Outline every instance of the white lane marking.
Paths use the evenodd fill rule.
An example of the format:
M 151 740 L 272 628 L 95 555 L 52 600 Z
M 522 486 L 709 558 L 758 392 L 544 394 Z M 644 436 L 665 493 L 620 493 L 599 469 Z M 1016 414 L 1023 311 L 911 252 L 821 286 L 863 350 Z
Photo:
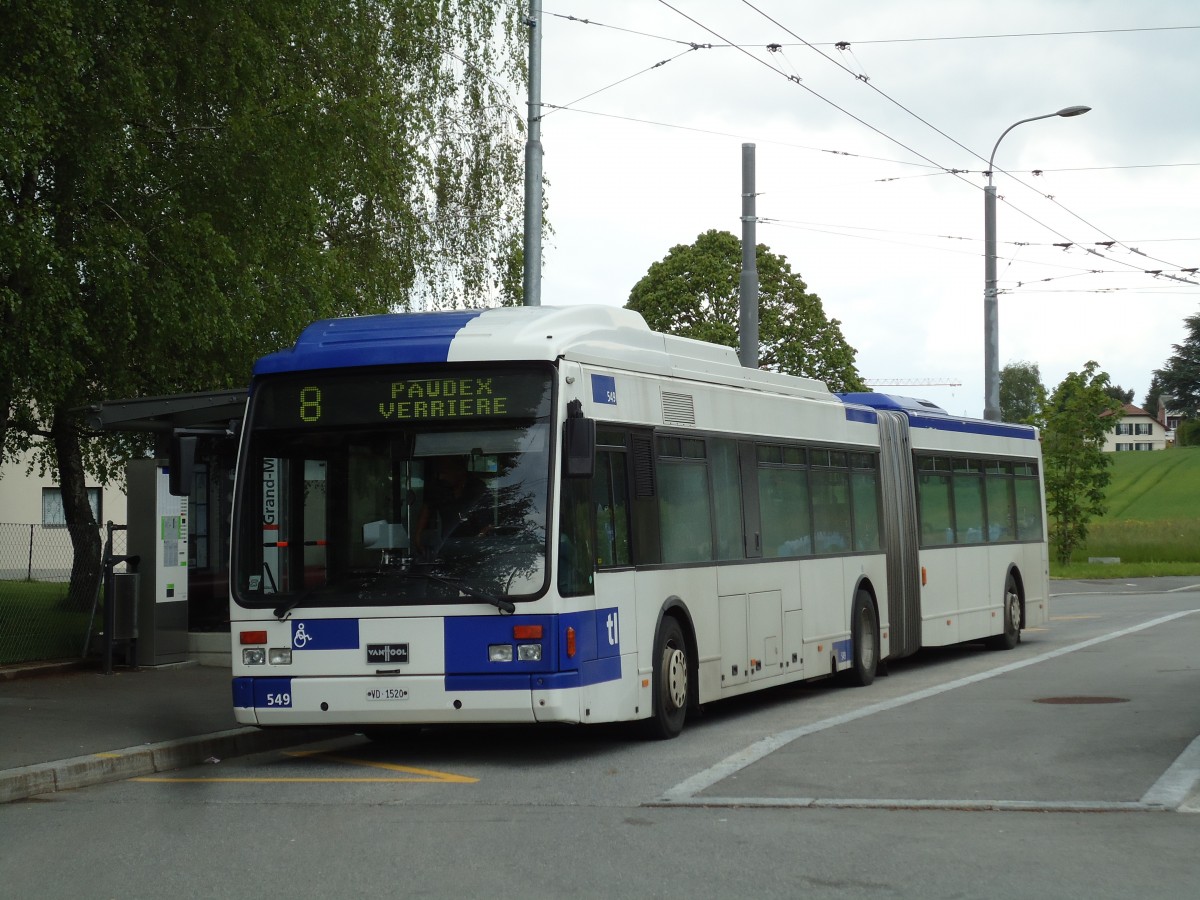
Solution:
M 664 793 L 661 800 L 665 802 L 683 802 L 800 738 L 963 687 L 980 682 L 1102 643 L 1163 624 L 1194 613 L 1199 610 L 1185 610 L 1051 651 L 1032 658 L 1004 665 L 988 671 L 961 678 L 896 698 L 869 705 L 860 709 L 766 737 L 724 759 L 715 765 L 690 777 Z
M 1157 806 L 1148 806 L 1140 802 L 1104 801 L 1027 801 L 1013 800 L 1003 801 L 903 799 L 826 798 L 702 797 L 695 797 L 680 800 L 652 802 L 643 805 L 651 807 L 773 808 L 862 809 L 962 811 L 1069 812 L 1162 812 L 1164 808 Z
M 1192 791 L 1200 782 L 1200 737 L 1196 737 L 1184 751 L 1141 799 L 1141 803 L 1148 806 L 1159 806 L 1170 809 L 1178 809 L 1185 802 Z
M 1117 596 L 1140 595 L 1155 596 L 1183 592 L 1200 591 L 1200 584 L 1194 584 L 1171 589 L 1155 590 L 1140 589 L 1134 590 L 1102 590 L 1065 592 L 1057 593 L 1051 592 L 1048 596 L 1052 598 L 1091 596 Z

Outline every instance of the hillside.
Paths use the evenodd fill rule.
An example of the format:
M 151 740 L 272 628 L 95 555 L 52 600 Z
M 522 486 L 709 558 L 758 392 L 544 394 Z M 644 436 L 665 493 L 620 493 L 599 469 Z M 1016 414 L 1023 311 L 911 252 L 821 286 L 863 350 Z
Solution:
M 1089 558 L 1119 558 L 1123 563 L 1149 565 L 1145 570 L 1125 569 L 1125 574 L 1191 574 L 1200 567 L 1200 448 L 1189 447 L 1157 452 L 1129 452 L 1113 454 L 1112 479 L 1107 491 L 1109 508 L 1106 516 L 1090 523 L 1086 545 L 1074 553 L 1073 564 L 1086 563 Z M 1162 564 L 1172 564 L 1183 568 L 1169 569 Z
M 1112 479 L 1107 491 L 1108 505 L 1107 521 L 1135 520 L 1144 522 L 1168 519 L 1183 519 L 1200 518 L 1200 447 L 1187 447 L 1158 452 L 1130 452 L 1113 454 Z

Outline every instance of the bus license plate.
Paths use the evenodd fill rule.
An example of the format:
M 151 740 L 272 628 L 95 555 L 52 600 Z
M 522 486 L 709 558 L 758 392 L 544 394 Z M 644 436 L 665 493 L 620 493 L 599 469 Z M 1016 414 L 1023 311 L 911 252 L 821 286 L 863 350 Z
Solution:
M 403 689 L 392 687 L 383 687 L 379 688 L 368 688 L 366 691 L 366 701 L 401 701 L 408 698 L 408 691 Z

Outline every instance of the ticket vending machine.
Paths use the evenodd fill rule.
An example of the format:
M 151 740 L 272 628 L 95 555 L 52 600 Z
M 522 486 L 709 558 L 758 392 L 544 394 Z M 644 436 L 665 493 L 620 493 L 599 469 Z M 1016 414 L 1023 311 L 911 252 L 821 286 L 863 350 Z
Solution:
M 160 459 L 131 460 L 127 467 L 127 554 L 140 556 L 137 607 L 137 660 L 139 665 L 154 666 L 187 661 L 188 654 L 188 498 L 170 494 L 168 461 Z

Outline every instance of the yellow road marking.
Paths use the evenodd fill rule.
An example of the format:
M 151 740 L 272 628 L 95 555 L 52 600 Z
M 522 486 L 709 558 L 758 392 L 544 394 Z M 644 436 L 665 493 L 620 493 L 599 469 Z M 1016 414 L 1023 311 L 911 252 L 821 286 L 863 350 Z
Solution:
M 313 750 L 311 751 L 286 751 L 286 755 L 297 757 L 316 757 L 349 764 L 419 775 L 430 781 L 454 783 L 476 783 L 478 779 L 467 776 L 458 775 L 379 761 L 373 761 L 343 756 Z
M 123 754 L 116 752 L 101 752 L 92 755 L 98 758 L 121 758 Z
M 441 781 L 471 783 L 479 780 L 462 776 L 454 776 L 444 779 L 389 777 L 336 777 L 330 778 L 308 777 L 211 777 L 205 778 L 150 776 L 143 776 L 129 779 L 138 782 L 161 783 L 260 783 L 264 784 L 277 783 L 436 783 Z
M 476 783 L 480 780 L 473 777 L 406 766 L 379 761 L 371 761 L 314 751 L 285 751 L 285 755 L 300 758 L 310 757 L 406 774 L 402 776 L 342 777 L 192 777 L 146 776 L 132 778 L 130 781 L 158 783 L 393 783 Z

